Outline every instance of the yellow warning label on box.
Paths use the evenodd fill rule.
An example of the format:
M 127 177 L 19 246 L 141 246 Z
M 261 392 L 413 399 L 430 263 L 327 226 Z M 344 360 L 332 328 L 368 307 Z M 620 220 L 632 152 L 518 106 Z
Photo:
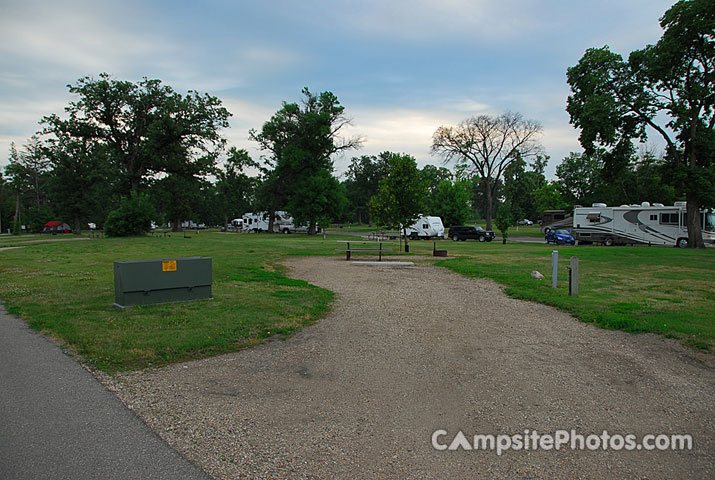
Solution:
M 165 272 L 173 271 L 177 271 L 177 264 L 176 260 L 173 260 L 169 261 L 162 261 L 162 271 Z

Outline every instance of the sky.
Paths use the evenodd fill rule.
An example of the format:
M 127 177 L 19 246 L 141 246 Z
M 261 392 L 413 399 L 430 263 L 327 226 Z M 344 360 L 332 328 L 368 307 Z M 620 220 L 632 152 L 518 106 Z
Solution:
M 572 151 L 581 152 L 577 131 L 571 126 L 565 108 L 569 91 L 565 70 L 577 63 L 587 48 L 607 46 L 624 55 L 658 41 L 662 32 L 657 22 L 674 0 L 301 0 L 105 1 L 67 1 L 0 0 L 0 152 L 0 168 L 7 164 L 12 141 L 20 148 L 40 128 L 39 121 L 44 115 L 60 114 L 73 98 L 66 87 L 81 78 L 106 72 L 118 79 L 139 82 L 143 77 L 156 78 L 182 93 L 192 90 L 217 96 L 233 115 L 223 134 L 231 146 L 247 149 L 256 160 L 262 154 L 248 137 L 249 129 L 259 129 L 284 102 L 299 102 L 303 86 L 315 93 L 328 90 L 338 97 L 352 123 L 344 135 L 364 137 L 363 148 L 335 158 L 336 174 L 344 173 L 352 156 L 373 155 L 386 150 L 414 155 L 420 167 L 426 164 L 442 165 L 442 158 L 430 154 L 431 136 L 440 125 L 454 125 L 472 116 L 514 111 L 543 124 L 542 146 L 551 159 L 546 174 L 552 178 L 557 164 Z

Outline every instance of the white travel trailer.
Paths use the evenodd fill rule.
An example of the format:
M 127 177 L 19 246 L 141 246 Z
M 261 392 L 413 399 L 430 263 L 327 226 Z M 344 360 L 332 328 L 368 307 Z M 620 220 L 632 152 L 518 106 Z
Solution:
M 437 238 L 444 239 L 444 226 L 440 217 L 434 216 L 420 216 L 411 226 L 406 229 L 406 235 L 413 239 L 426 239 Z
M 669 245 L 684 248 L 689 243 L 686 221 L 686 202 L 677 202 L 672 206 L 666 206 L 662 204 L 645 202 L 639 205 L 623 205 L 619 207 L 609 207 L 601 203 L 594 204 L 590 207 L 576 207 L 573 216 L 573 235 L 580 243 L 602 243 L 606 245 L 623 244 Z M 703 238 L 706 244 L 715 245 L 715 214 L 709 211 L 701 212 Z

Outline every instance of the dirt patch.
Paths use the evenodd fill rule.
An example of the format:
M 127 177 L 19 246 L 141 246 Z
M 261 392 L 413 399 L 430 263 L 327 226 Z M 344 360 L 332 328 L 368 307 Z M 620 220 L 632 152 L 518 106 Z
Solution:
M 326 318 L 285 341 L 276 341 L 233 354 L 148 371 L 119 375 L 108 382 L 113 390 L 172 446 L 217 478 L 615 478 L 713 478 L 715 461 L 715 373 L 708 356 L 698 355 L 675 342 L 653 335 L 633 335 L 594 328 L 550 307 L 511 299 L 492 281 L 466 278 L 423 263 L 409 269 L 362 268 L 338 258 L 298 258 L 287 261 L 291 275 L 337 292 L 334 309 Z M 499 457 L 494 451 L 436 451 L 430 442 L 433 431 L 447 430 L 446 443 L 460 430 L 469 438 L 477 434 L 518 434 L 527 430 L 543 433 L 573 429 L 584 435 L 606 431 L 612 434 L 692 434 L 695 443 L 692 451 L 508 451 Z

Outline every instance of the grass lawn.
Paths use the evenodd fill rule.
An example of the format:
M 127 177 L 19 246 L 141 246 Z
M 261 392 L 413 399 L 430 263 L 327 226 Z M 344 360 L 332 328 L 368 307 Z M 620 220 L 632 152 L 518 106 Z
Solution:
M 332 298 L 331 292 L 285 277 L 277 261 L 285 255 L 310 255 L 323 254 L 335 248 L 334 239 L 301 235 L 243 235 L 200 232 L 187 239 L 180 234 L 167 238 L 105 239 L 30 245 L 24 248 L 0 252 L 0 295 L 9 311 L 26 319 L 31 327 L 61 339 L 95 366 L 107 372 L 142 368 L 231 351 L 257 343 L 268 337 L 289 334 L 299 327 L 312 322 L 328 309 Z M 213 300 L 119 309 L 114 307 L 113 260 L 206 256 L 213 258 Z
M 343 232 L 358 233 L 366 233 L 383 230 L 386 230 L 386 228 L 375 225 L 359 224 L 332 224 L 324 230 L 331 232 L 338 232 L 345 233 Z
M 711 351 L 715 343 L 715 249 L 695 250 L 660 247 L 559 247 L 535 244 L 502 243 L 495 241 L 490 243 L 462 242 L 440 242 L 438 248 L 446 248 L 450 255 L 458 257 L 438 262 L 439 265 L 468 276 L 491 278 L 506 286 L 506 293 L 513 297 L 548 304 L 569 312 L 583 321 L 607 328 L 619 329 L 631 332 L 653 332 L 680 339 L 696 348 Z M 566 268 L 571 256 L 578 256 L 580 263 L 579 296 L 568 297 L 568 272 Z M 558 289 L 551 289 L 551 251 L 559 249 L 559 268 Z M 429 253 L 432 244 L 422 245 L 418 242 L 411 242 L 411 253 Z M 547 279 L 540 281 L 534 280 L 530 275 L 532 270 L 539 270 Z
M 335 255 L 335 240 L 346 240 L 345 236 L 311 237 L 304 235 L 229 234 L 202 232 L 186 239 L 180 234 L 169 238 L 153 237 L 30 244 L 24 248 L 0 251 L 0 295 L 10 312 L 22 317 L 33 327 L 63 341 L 95 367 L 108 372 L 136 369 L 238 350 L 276 336 L 282 337 L 317 319 L 329 309 L 333 293 L 284 276 L 279 260 L 288 255 Z M 505 285 L 508 295 L 553 305 L 589 323 L 634 332 L 652 331 L 682 340 L 699 349 L 712 351 L 715 337 L 715 249 L 696 251 L 656 247 L 560 247 L 560 277 L 558 290 L 550 289 L 550 254 L 555 247 L 539 244 L 458 242 L 444 241 L 437 248 L 448 250 L 450 258 L 437 263 L 467 276 L 489 277 Z M 207 256 L 213 258 L 213 300 L 119 309 L 114 307 L 113 260 Z M 579 297 L 568 297 L 566 266 L 571 255 L 580 256 L 581 283 Z M 411 241 L 411 254 L 431 254 L 433 242 Z M 547 278 L 543 282 L 530 278 L 530 271 L 539 269 Z

